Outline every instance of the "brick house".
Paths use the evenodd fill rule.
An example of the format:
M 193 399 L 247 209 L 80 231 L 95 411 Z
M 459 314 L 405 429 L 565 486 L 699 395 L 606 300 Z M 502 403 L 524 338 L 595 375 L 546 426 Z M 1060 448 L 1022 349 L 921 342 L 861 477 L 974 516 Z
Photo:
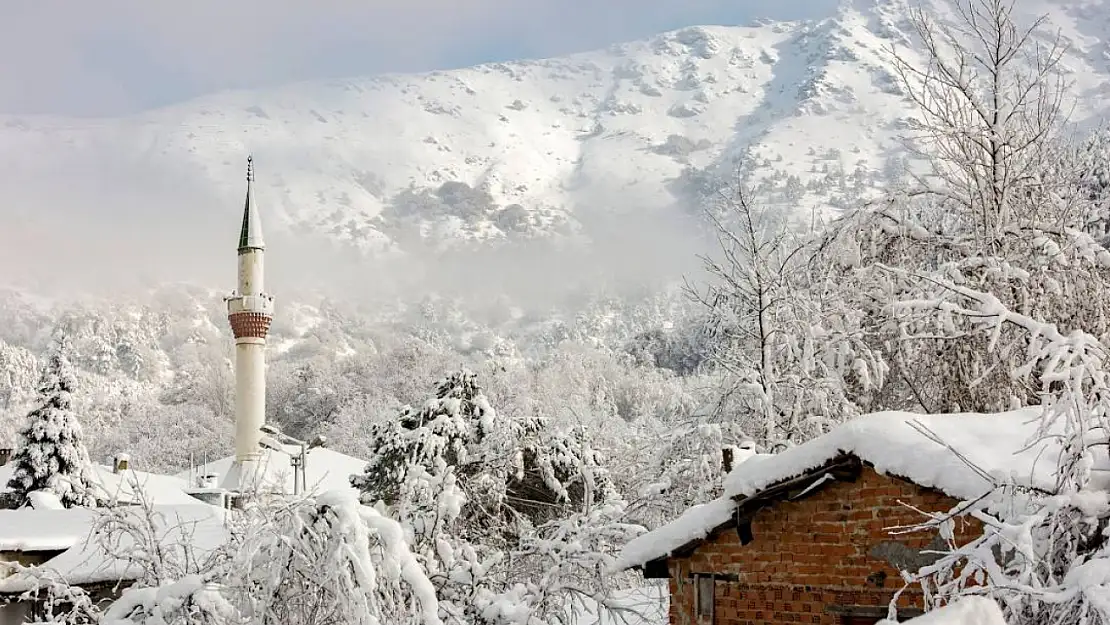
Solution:
M 689 509 L 676 520 L 629 543 L 621 554 L 621 566 L 641 569 L 646 578 L 668 579 L 671 625 L 766 625 L 782 623 L 807 623 L 827 625 L 871 625 L 886 617 L 889 603 L 904 586 L 900 571 L 914 571 L 933 561 L 944 544 L 935 533 L 892 533 L 892 528 L 916 525 L 925 519 L 922 513 L 949 512 L 962 500 L 977 498 L 992 486 L 979 472 L 1026 475 L 1038 486 L 1048 485 L 1053 467 L 1041 445 L 1021 452 L 1031 434 L 1037 411 L 1024 410 L 994 415 L 912 415 L 905 413 L 880 413 L 861 417 L 817 439 L 774 455 L 755 455 L 729 472 L 721 498 Z M 911 586 L 899 595 L 898 620 L 921 614 L 923 604 L 921 592 Z M 970 538 L 980 531 L 976 521 L 956 518 L 956 541 Z

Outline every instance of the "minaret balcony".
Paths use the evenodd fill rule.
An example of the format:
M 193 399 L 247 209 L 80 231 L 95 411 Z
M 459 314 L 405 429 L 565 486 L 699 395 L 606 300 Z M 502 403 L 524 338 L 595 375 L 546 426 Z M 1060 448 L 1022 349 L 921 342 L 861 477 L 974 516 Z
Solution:
M 274 307 L 272 295 L 264 294 L 254 295 L 242 295 L 234 294 L 226 298 L 229 314 L 233 314 L 246 312 L 264 314 L 262 315 L 272 316 Z

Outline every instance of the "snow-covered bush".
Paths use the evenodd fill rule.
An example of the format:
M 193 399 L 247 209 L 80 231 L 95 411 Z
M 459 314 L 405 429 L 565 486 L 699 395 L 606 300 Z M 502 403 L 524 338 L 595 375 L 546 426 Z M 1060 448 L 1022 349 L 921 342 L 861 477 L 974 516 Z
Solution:
M 230 625 L 244 622 L 242 615 L 223 595 L 223 588 L 218 584 L 207 580 L 206 576 L 194 574 L 156 586 L 136 586 L 124 590 L 121 596 L 106 609 L 99 621 L 100 625 Z
M 208 554 L 203 561 L 195 559 L 191 540 L 179 532 L 166 531 L 149 504 L 143 505 L 144 512 L 124 511 L 113 515 L 98 527 L 105 545 L 130 545 L 130 552 L 111 552 L 118 561 L 140 563 L 141 578 L 105 610 L 100 621 L 103 625 L 279 625 L 387 625 L 441 625 L 434 589 L 423 568 L 409 548 L 402 526 L 361 504 L 352 493 L 330 491 L 310 500 L 266 501 L 255 504 L 228 521 L 226 544 Z
M 1056 326 L 1007 309 L 994 296 L 944 282 L 948 297 L 899 303 L 901 311 L 930 311 L 963 320 L 963 329 L 986 336 L 990 352 L 1011 350 L 1024 354 L 1024 362 L 1010 372 L 1038 386 L 1044 408 L 1036 442 L 1053 441 L 1056 483 L 1049 489 L 995 477 L 995 488 L 978 500 L 962 503 L 948 515 L 940 515 L 922 524 L 923 528 L 936 529 L 949 545 L 949 552 L 908 579 L 921 583 L 929 606 L 943 605 L 965 595 L 987 595 L 999 601 L 1011 625 L 1110 624 L 1110 604 L 1105 601 L 1106 588 L 1110 588 L 1110 549 L 1105 530 L 1110 522 L 1110 496 L 1095 471 L 1107 465 L 1110 438 L 1110 350 L 1095 337 L 1081 331 L 1061 333 Z M 982 522 L 984 533 L 965 545 L 956 544 L 952 532 L 953 518 L 965 514 Z M 1002 331 L 1007 325 L 1017 332 L 1011 344 L 1003 342 Z M 918 316 L 908 316 L 907 331 L 913 331 Z
M 409 548 L 400 524 L 361 504 L 353 494 L 332 491 L 305 502 L 278 503 L 252 511 L 231 567 L 243 571 L 225 583 L 254 623 L 312 625 L 334 623 L 357 625 L 413 624 L 440 625 L 436 594 L 422 567 Z
M 1007 625 L 1004 616 L 996 603 L 989 599 L 981 597 L 965 597 L 949 605 L 903 622 L 906 625 Z M 895 625 L 896 621 L 888 620 L 881 620 L 875 625 Z
M 4 563 L 11 573 L 23 575 L 34 581 L 31 589 L 20 594 L 20 601 L 37 602 L 37 617 L 43 622 L 70 625 L 84 625 L 90 623 L 101 623 L 101 611 L 96 601 L 84 589 L 70 584 L 57 572 L 47 567 L 26 567 L 16 564 Z
M 1058 71 L 1063 42 L 1042 31 L 1043 19 L 1023 28 L 1015 23 L 1012 4 L 998 0 L 958 0 L 958 25 L 942 23 L 920 9 L 911 13 L 911 21 L 926 53 L 926 65 L 918 65 L 895 53 L 902 82 L 919 110 L 906 145 L 930 166 L 904 188 L 895 185 L 885 199 L 850 211 L 824 234 L 818 258 L 823 266 L 835 267 L 840 296 L 856 315 L 861 338 L 889 369 L 884 387 L 871 398 L 868 409 L 909 409 L 927 411 L 995 411 L 1040 402 L 1038 380 L 1009 374 L 1022 364 L 1022 351 L 988 350 L 989 337 L 967 331 L 947 312 L 928 316 L 932 326 L 907 338 L 891 312 L 896 302 L 945 296 L 945 282 L 993 295 L 1007 309 L 1101 337 L 1110 334 L 1110 304 L 1103 295 L 1110 286 L 1110 253 L 1092 237 L 1091 216 L 1104 209 L 1105 201 L 1093 188 L 1098 178 L 1097 149 L 1078 156 L 1063 140 L 1062 102 L 1068 97 Z M 1001 346 L 1018 339 L 1014 327 L 1000 327 Z
M 703 259 L 709 278 L 703 287 L 691 286 L 690 294 L 705 305 L 713 360 L 724 376 L 717 413 L 737 422 L 748 438 L 768 447 L 795 444 L 821 434 L 841 420 L 854 416 L 885 383 L 887 363 L 870 343 L 862 325 L 863 315 L 843 300 L 840 286 L 830 278 L 826 269 L 808 261 L 814 250 L 779 217 L 756 206 L 739 182 L 710 214 L 721 249 Z
M 729 420 L 717 421 L 692 416 L 684 421 L 663 422 L 644 427 L 629 443 L 621 456 L 624 466 L 638 466 L 639 471 L 616 476 L 615 480 L 629 496 L 628 517 L 650 528 L 654 528 L 676 518 L 691 506 L 709 501 L 721 495 L 727 470 L 725 454 L 731 454 L 731 463 L 735 466 L 755 453 L 755 443 L 747 439 L 736 423 Z

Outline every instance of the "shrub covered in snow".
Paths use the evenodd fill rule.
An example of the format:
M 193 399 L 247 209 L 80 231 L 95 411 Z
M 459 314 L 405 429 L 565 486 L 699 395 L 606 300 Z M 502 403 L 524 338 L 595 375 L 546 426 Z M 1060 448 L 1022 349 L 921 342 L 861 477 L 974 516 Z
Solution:
M 1110 330 L 1110 311 L 1104 294 L 1110 286 L 1110 253 L 1091 236 L 1102 208 L 1096 170 L 1061 147 L 1063 83 L 1059 73 L 1064 41 L 1038 32 L 1043 20 L 1024 27 L 1015 23 L 1014 4 L 995 0 L 958 0 L 960 24 L 952 26 L 919 9 L 910 15 L 930 63 L 924 68 L 898 58 L 896 64 L 922 116 L 912 124 L 923 140 L 912 144 L 933 166 L 910 193 L 892 196 L 887 204 L 856 211 L 832 230 L 827 248 L 857 252 L 848 274 L 858 284 L 858 302 L 876 336 L 888 337 L 881 350 L 892 365 L 895 393 L 929 411 L 986 410 L 1029 405 L 1042 407 L 1038 438 L 1054 440 L 1055 484 L 1031 486 L 1023 477 L 982 473 L 995 486 L 988 494 L 922 523 L 947 541 L 949 549 L 939 560 L 906 578 L 923 586 L 929 608 L 952 604 L 972 594 L 996 599 L 1010 625 L 1110 624 L 1107 526 L 1110 521 L 1110 502 L 1099 469 L 1106 468 L 1110 421 L 1110 354 L 1104 340 Z M 983 535 L 962 546 L 953 540 L 953 519 L 964 514 L 982 522 Z
M 947 283 L 949 296 L 940 300 L 906 302 L 898 308 L 935 310 L 964 319 L 965 328 L 988 337 L 990 349 L 1019 348 L 1025 361 L 1010 374 L 1038 386 L 1045 403 L 1037 438 L 1055 440 L 1060 450 L 1055 457 L 1055 482 L 1050 489 L 1022 483 L 1021 476 L 984 475 L 993 481 L 995 488 L 979 499 L 962 503 L 948 515 L 939 515 L 922 524 L 924 528 L 937 530 L 948 543 L 949 553 L 907 578 L 922 585 L 929 605 L 940 606 L 967 595 L 987 595 L 1001 603 L 1010 625 L 1110 624 L 1110 606 L 1103 597 L 1110 586 L 1110 545 L 1106 539 L 1106 528 L 1110 522 L 1110 497 L 1098 473 L 1110 460 L 1106 451 L 1110 434 L 1110 350 L 1094 336 L 1077 330 L 1064 335 L 1056 326 L 1007 309 L 994 296 Z M 983 534 L 965 545 L 954 543 L 952 527 L 955 517 L 967 515 L 983 523 Z M 1015 343 L 1000 343 L 1001 330 L 1007 325 L 1018 334 Z
M 401 525 L 360 504 L 352 493 L 327 492 L 311 500 L 265 502 L 245 510 L 229 524 L 227 542 L 199 567 L 180 567 L 181 557 L 191 554 L 187 539 L 170 545 L 171 537 L 146 531 L 153 512 L 116 516 L 114 522 L 101 528 L 110 544 L 128 536 L 136 554 L 142 554 L 146 574 L 101 614 L 92 608 L 102 625 L 333 625 L 441 625 L 435 591 L 423 568 L 408 547 Z

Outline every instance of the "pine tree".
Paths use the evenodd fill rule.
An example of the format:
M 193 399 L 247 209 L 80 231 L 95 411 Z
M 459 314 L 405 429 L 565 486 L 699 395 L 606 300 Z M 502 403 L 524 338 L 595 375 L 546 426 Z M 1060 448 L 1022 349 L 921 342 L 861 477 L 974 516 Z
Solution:
M 544 419 L 526 415 L 510 418 L 499 414 L 491 407 L 473 372 L 459 371 L 440 381 L 435 395 L 418 408 L 406 407 L 395 420 L 374 424 L 371 429 L 372 442 L 368 467 L 363 475 L 352 476 L 352 482 L 370 501 L 380 499 L 389 505 L 405 505 L 416 475 L 441 475 L 449 468 L 466 498 L 461 517 L 479 533 L 498 533 L 500 529 L 491 521 L 495 518 L 512 525 L 519 521 L 538 525 L 550 520 L 552 515 L 594 500 L 605 499 L 611 486 L 598 456 L 580 430 L 563 431 L 548 427 Z
M 48 490 L 54 492 L 66 507 L 95 505 L 95 500 L 90 493 L 88 478 L 89 457 L 83 441 L 81 428 L 72 409 L 72 396 L 76 387 L 76 379 L 67 355 L 68 343 L 63 335 L 46 361 L 38 387 L 39 406 L 28 415 L 28 424 L 20 433 L 21 445 L 13 459 L 14 471 L 8 484 L 17 505 L 25 505 L 31 492 L 38 490 Z
M 556 428 L 545 418 L 527 414 L 500 414 L 491 407 L 473 372 L 461 370 L 439 382 L 434 396 L 418 407 L 406 407 L 394 420 L 373 425 L 371 452 L 365 473 L 350 478 L 366 502 L 386 503 L 388 514 L 407 530 L 413 551 L 422 563 L 439 599 L 440 615 L 447 625 L 537 625 L 564 621 L 570 606 L 586 597 L 603 606 L 615 578 L 608 570 L 618 548 L 643 529 L 625 520 L 624 507 L 584 428 Z

